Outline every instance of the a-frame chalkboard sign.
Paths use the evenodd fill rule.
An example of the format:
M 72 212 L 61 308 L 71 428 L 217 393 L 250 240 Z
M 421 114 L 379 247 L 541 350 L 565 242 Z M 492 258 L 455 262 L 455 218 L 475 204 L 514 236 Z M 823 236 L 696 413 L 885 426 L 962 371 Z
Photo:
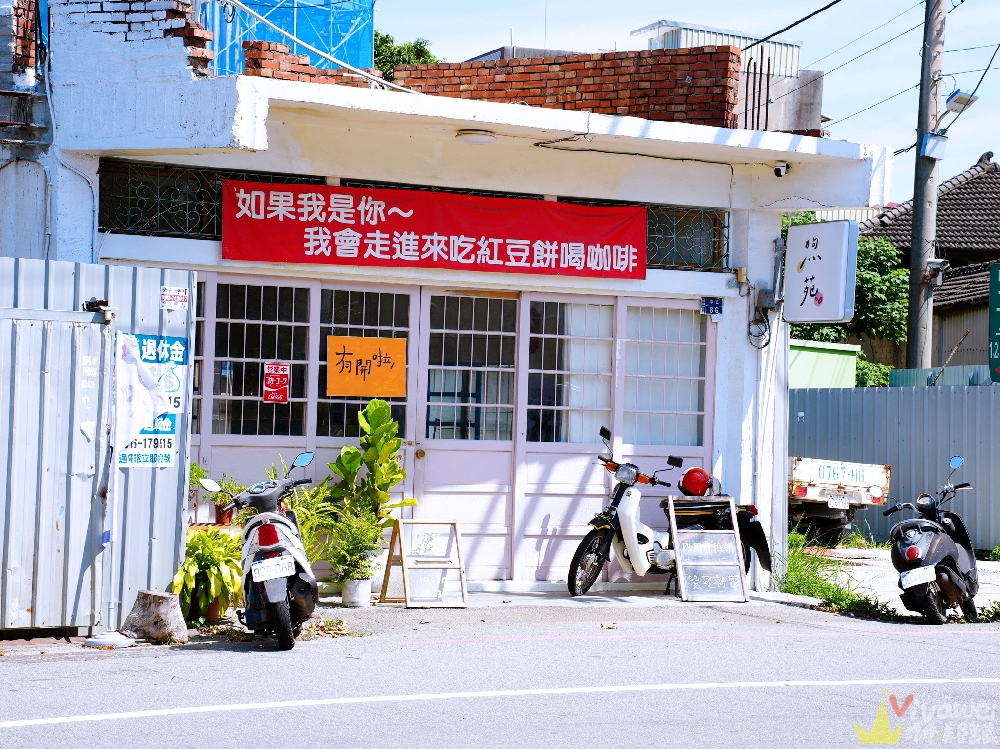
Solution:
M 667 500 L 669 520 L 675 555 L 676 572 L 681 598 L 685 601 L 734 601 L 745 602 L 749 600 L 746 576 L 744 571 L 742 548 L 736 516 L 736 507 L 732 497 L 724 496 L 691 498 L 669 496 Z M 707 504 L 717 504 L 722 508 L 728 506 L 733 521 L 731 530 L 678 529 L 677 513 L 684 510 L 685 505 L 703 507 Z

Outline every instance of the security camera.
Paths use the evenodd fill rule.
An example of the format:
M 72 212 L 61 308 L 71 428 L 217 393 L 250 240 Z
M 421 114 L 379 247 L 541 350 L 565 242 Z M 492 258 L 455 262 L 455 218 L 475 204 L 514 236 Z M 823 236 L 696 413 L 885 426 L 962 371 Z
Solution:
M 774 172 L 775 176 L 779 178 L 783 177 L 787 173 L 790 168 L 790 164 L 787 162 L 777 162 L 774 166 Z
M 928 259 L 926 268 L 923 277 L 923 282 L 936 286 L 940 286 L 943 284 L 945 271 L 950 270 L 950 262 L 946 259 Z

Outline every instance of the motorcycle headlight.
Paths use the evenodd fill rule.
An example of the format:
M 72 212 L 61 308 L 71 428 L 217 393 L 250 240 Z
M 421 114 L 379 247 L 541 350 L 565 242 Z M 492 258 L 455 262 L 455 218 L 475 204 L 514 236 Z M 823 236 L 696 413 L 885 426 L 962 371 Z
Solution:
M 636 466 L 628 464 L 621 464 L 615 472 L 615 477 L 618 481 L 630 484 L 635 484 L 639 472 Z

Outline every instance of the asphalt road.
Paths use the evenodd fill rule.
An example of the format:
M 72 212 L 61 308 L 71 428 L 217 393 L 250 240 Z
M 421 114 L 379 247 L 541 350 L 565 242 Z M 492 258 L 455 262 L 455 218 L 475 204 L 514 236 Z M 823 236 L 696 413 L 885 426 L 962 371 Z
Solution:
M 120 651 L 94 651 L 75 645 L 8 645 L 0 662 L 0 748 L 232 747 L 242 749 L 289 747 L 811 747 L 860 746 L 854 723 L 871 730 L 883 702 L 888 732 L 903 726 L 899 746 L 973 746 L 1000 744 L 1000 624 L 882 624 L 770 603 L 713 605 L 687 604 L 657 596 L 579 598 L 480 594 L 468 610 L 325 610 L 365 635 L 299 642 L 292 652 L 277 652 L 273 642 L 238 643 L 211 639 L 182 646 L 142 646 Z

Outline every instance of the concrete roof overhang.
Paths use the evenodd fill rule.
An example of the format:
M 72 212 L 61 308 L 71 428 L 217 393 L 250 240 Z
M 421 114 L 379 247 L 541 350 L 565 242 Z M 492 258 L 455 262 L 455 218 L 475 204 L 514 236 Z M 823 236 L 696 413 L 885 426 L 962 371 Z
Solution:
M 666 158 L 689 158 L 731 164 L 755 164 L 780 160 L 802 163 L 830 162 L 844 160 L 864 161 L 885 153 L 885 147 L 776 132 L 728 129 L 676 122 L 654 121 L 636 117 L 595 114 L 584 111 L 552 109 L 447 97 L 241 77 L 240 84 L 252 87 L 255 101 L 275 109 L 308 109 L 318 113 L 347 112 L 358 124 L 387 125 L 397 124 L 487 129 L 502 137 L 547 140 L 585 135 L 590 140 L 577 142 L 579 148 L 596 145 L 627 152 Z

